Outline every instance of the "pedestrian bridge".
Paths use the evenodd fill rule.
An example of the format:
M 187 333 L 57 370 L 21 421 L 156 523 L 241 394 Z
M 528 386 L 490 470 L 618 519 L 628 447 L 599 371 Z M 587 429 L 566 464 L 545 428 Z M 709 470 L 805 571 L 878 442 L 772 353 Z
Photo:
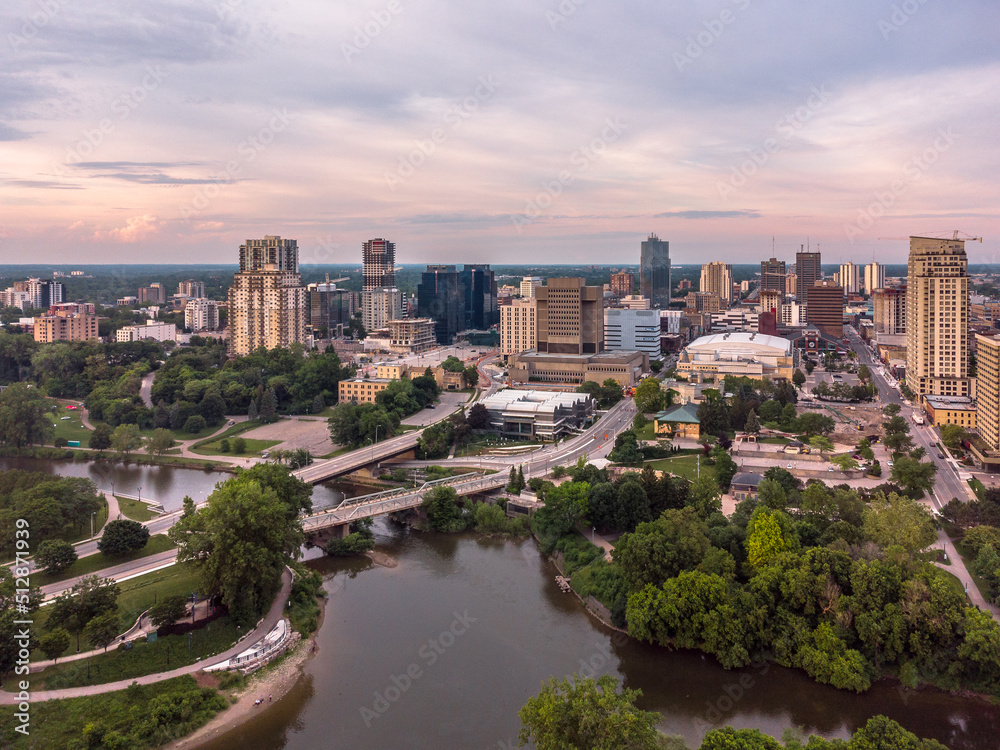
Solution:
M 506 485 L 509 478 L 507 474 L 497 473 L 483 476 L 477 472 L 473 472 L 423 483 L 419 488 L 400 488 L 348 499 L 336 506 L 302 518 L 302 526 L 307 537 L 321 537 L 325 540 L 337 535 L 346 536 L 349 523 L 354 521 L 418 507 L 427 493 L 438 487 L 452 487 L 461 496 L 497 489 Z M 322 544 L 315 539 L 310 539 L 313 544 Z

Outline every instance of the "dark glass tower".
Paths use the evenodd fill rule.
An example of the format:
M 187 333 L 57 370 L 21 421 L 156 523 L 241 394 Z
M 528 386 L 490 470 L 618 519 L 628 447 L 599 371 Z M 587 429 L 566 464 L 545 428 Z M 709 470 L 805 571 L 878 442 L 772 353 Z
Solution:
M 641 243 L 640 262 L 640 294 L 650 299 L 651 307 L 667 308 L 670 302 L 671 290 L 671 280 L 669 250 L 669 243 L 658 239 L 655 232 L 645 241 Z

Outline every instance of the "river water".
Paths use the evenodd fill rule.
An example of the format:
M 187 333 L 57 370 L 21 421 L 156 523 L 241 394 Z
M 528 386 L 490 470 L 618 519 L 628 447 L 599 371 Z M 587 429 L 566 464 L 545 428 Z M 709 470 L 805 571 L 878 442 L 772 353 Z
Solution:
M 791 725 L 822 736 L 846 738 L 873 714 L 885 713 L 919 735 L 938 739 L 954 750 L 996 748 L 1000 717 L 998 708 L 932 691 L 907 691 L 883 682 L 862 696 L 815 684 L 802 673 L 766 665 L 728 672 L 697 652 L 672 652 L 632 641 L 593 620 L 574 596 L 561 593 L 554 583 L 555 571 L 532 543 L 412 532 L 383 520 L 376 524 L 378 549 L 398 559 L 398 568 L 381 568 L 366 561 L 321 559 L 312 563 L 327 576 L 329 599 L 316 657 L 306 665 L 301 681 L 284 699 L 261 710 L 260 717 L 207 745 L 210 750 L 276 750 L 420 748 L 516 748 L 517 711 L 550 675 L 610 673 L 643 692 L 640 707 L 662 713 L 661 730 L 683 736 L 696 748 L 705 732 L 717 726 L 757 727 L 778 738 Z
M 763 665 L 730 672 L 697 652 L 673 652 L 633 641 L 595 622 L 573 595 L 561 593 L 554 583 L 555 570 L 531 542 L 414 532 L 381 518 L 375 525 L 378 549 L 398 560 L 398 568 L 382 568 L 364 560 L 315 559 L 312 563 L 327 577 L 328 607 L 318 638 L 319 653 L 306 665 L 302 679 L 284 699 L 263 709 L 256 719 L 208 745 L 211 750 L 440 748 L 516 748 L 518 710 L 549 676 L 610 673 L 643 692 L 640 707 L 662 713 L 661 730 L 683 736 L 695 747 L 706 731 L 717 726 L 757 727 L 778 738 L 787 726 L 801 726 L 809 733 L 845 738 L 872 715 L 883 712 L 917 734 L 941 740 L 953 750 L 983 750 L 1000 745 L 1000 708 L 934 691 L 908 691 L 883 681 L 861 696 L 815 684 L 801 672 Z M 200 502 L 229 474 L 209 471 L 90 462 L 0 459 L 0 467 L 91 477 L 99 487 L 132 493 L 139 486 L 171 510 L 179 508 L 185 493 Z M 342 482 L 314 488 L 314 504 L 319 508 L 372 489 Z
M 234 475 L 226 472 L 166 466 L 124 464 L 107 461 L 83 461 L 42 459 L 23 457 L 0 458 L 0 470 L 17 468 L 27 471 L 39 471 L 66 476 L 91 478 L 99 489 L 131 495 L 158 502 L 169 512 L 182 509 L 184 495 L 189 496 L 199 504 L 205 501 L 217 484 Z M 376 489 L 342 481 L 315 486 L 313 494 L 314 507 L 318 509 L 339 503 L 344 497 L 368 493 Z

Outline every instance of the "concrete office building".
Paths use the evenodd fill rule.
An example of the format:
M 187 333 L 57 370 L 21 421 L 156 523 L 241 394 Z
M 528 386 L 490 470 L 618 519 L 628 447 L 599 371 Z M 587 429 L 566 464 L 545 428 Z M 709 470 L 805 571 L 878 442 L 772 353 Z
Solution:
M 184 310 L 185 328 L 193 332 L 204 330 L 216 330 L 219 326 L 219 306 L 217 302 L 203 297 L 187 299 Z
M 775 258 L 761 262 L 760 281 L 760 291 L 771 290 L 780 292 L 782 297 L 787 293 L 786 280 L 786 265 L 785 261 L 780 261 Z
M 619 298 L 632 295 L 635 284 L 635 278 L 633 273 L 622 271 L 611 275 L 610 282 L 610 289 L 613 295 Z
M 605 350 L 604 327 L 603 289 L 598 286 L 586 286 L 584 278 L 549 278 L 545 286 L 535 290 L 537 304 L 536 319 L 537 323 L 536 348 L 539 353 L 556 354 L 597 354 Z
M 157 282 L 145 287 L 139 287 L 137 297 L 139 304 L 154 304 L 161 305 L 166 303 L 166 290 L 162 283 Z
M 907 290 L 906 286 L 895 288 L 881 288 L 873 290 L 871 298 L 873 305 L 873 323 L 875 332 L 881 334 L 895 335 L 906 334 L 906 302 Z
M 623 350 L 644 352 L 652 358 L 658 357 L 661 351 L 660 342 L 661 331 L 660 310 L 605 309 L 604 314 L 604 328 L 605 346 L 607 351 Z
M 396 320 L 390 320 L 388 326 L 390 334 L 390 345 L 393 351 L 404 353 L 417 353 L 425 351 L 436 346 L 434 326 L 434 321 L 427 318 L 407 318 Z
M 808 308 L 810 303 L 810 296 L 817 281 L 822 280 L 821 261 L 821 254 L 817 252 L 807 252 L 801 251 L 796 254 L 797 300 Z
M 839 275 L 839 283 L 844 288 L 845 294 L 857 294 L 861 289 L 861 267 L 851 262 L 840 264 Z
M 618 304 L 625 308 L 632 309 L 647 310 L 651 309 L 650 301 L 648 298 L 637 295 L 627 295 L 619 300 Z
M 536 325 L 537 301 L 533 298 L 529 299 L 514 300 L 509 304 L 500 307 L 500 353 L 505 358 L 513 354 L 519 354 L 536 348 Z
M 577 434 L 594 414 L 594 401 L 590 395 L 579 393 L 555 393 L 548 391 L 531 391 L 506 389 L 479 402 L 488 410 L 492 430 L 504 436 L 522 440 L 527 439 L 554 440 L 564 435 Z
M 731 264 L 716 261 L 702 265 L 700 278 L 699 291 L 717 296 L 726 308 L 733 300 L 733 273 Z
M 305 342 L 305 322 L 307 315 L 306 288 L 302 285 L 298 267 L 297 241 L 276 236 L 266 236 L 262 239 L 249 239 L 240 248 L 240 271 L 236 273 L 227 295 L 229 320 L 228 349 L 230 356 L 244 356 L 262 346 L 269 349 Z
M 798 276 L 794 273 L 787 273 L 785 279 L 785 291 L 786 295 L 797 295 L 798 289 Z
M 669 253 L 669 242 L 660 240 L 655 233 L 650 234 L 649 238 L 641 243 L 640 254 L 640 294 L 648 298 L 652 307 L 666 308 L 670 305 L 671 293 L 671 273 Z
M 874 262 L 864 266 L 864 291 L 871 295 L 876 289 L 885 288 L 885 269 L 884 265 Z
M 716 313 L 726 308 L 722 301 L 717 295 L 705 292 L 692 292 L 685 296 L 685 308 L 700 313 Z
M 968 319 L 969 295 L 968 261 L 963 240 L 910 237 L 906 306 L 906 336 L 907 350 L 906 383 L 917 395 L 970 396 Z
M 191 279 L 179 282 L 177 294 L 190 298 L 205 298 L 205 287 L 204 282 Z
M 620 386 L 634 386 L 639 382 L 643 374 L 649 372 L 649 357 L 644 352 L 623 350 L 596 354 L 547 354 L 532 350 L 525 353 L 510 355 L 508 372 L 512 383 L 525 383 L 534 381 L 564 384 L 577 384 L 589 380 L 601 383 L 612 377 Z
M 535 289 L 544 285 L 544 280 L 542 277 L 532 276 L 527 276 L 522 278 L 519 289 L 520 289 L 520 295 L 524 298 L 533 298 L 535 295 Z
M 822 334 L 835 339 L 843 339 L 844 301 L 844 292 L 843 287 L 829 280 L 823 280 L 811 287 L 808 292 L 809 301 L 806 307 L 806 320 L 807 324 L 816 326 Z

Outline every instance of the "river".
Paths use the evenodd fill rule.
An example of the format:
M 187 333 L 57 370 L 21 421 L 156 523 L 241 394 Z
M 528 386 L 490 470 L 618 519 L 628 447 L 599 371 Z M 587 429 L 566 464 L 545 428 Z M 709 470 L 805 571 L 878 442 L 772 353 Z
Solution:
M 125 464 L 108 461 L 88 461 L 56 460 L 25 457 L 1 457 L 0 469 L 18 469 L 51 473 L 62 476 L 85 477 L 91 479 L 99 489 L 124 493 L 160 503 L 166 512 L 181 510 L 184 496 L 189 496 L 199 504 L 205 501 L 214 489 L 216 484 L 234 475 L 226 472 L 168 466 Z M 354 496 L 378 490 L 339 479 L 339 481 L 313 487 L 313 506 L 318 509 L 337 504 L 347 496 Z
M 519 709 L 547 677 L 594 671 L 619 676 L 627 687 L 642 689 L 641 707 L 662 713 L 661 730 L 683 736 L 695 748 L 707 730 L 717 726 L 757 727 L 776 737 L 793 724 L 821 736 L 846 738 L 872 715 L 883 712 L 920 736 L 937 738 L 954 750 L 996 748 L 1000 709 L 933 691 L 906 691 L 884 681 L 860 696 L 813 683 L 805 674 L 770 665 L 728 672 L 697 652 L 672 652 L 633 641 L 595 622 L 573 595 L 561 593 L 553 581 L 555 571 L 532 543 L 412 532 L 381 519 L 376 525 L 378 549 L 399 560 L 396 569 L 377 567 L 367 561 L 318 559 L 314 563 L 327 577 L 329 600 L 315 658 L 306 665 L 301 682 L 282 700 L 262 710 L 258 718 L 205 746 L 211 750 L 276 750 L 419 748 L 516 748 Z

